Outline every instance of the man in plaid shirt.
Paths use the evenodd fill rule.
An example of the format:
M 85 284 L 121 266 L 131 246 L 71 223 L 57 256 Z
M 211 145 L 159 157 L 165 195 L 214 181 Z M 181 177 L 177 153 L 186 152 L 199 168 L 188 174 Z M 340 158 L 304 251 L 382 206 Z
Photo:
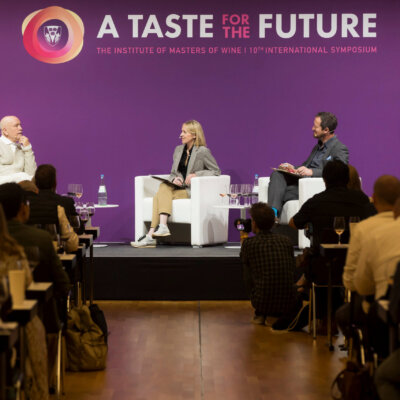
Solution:
M 293 246 L 287 237 L 269 232 L 275 223 L 275 214 L 271 207 L 264 203 L 257 203 L 251 207 L 250 212 L 252 223 L 252 231 L 257 235 L 247 239 L 243 242 L 240 256 L 243 264 L 245 285 L 250 295 L 250 299 L 255 311 L 253 322 L 257 324 L 264 325 L 267 316 L 280 316 L 289 312 L 295 307 L 297 298 L 294 283 L 295 260 Z

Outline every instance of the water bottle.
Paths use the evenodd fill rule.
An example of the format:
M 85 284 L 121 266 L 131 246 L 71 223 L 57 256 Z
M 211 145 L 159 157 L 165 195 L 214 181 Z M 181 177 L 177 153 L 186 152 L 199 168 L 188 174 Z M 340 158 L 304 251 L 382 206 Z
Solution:
M 254 204 L 258 202 L 259 184 L 258 179 L 259 181 L 259 177 L 258 174 L 255 174 L 254 182 L 253 187 L 252 203 Z
M 104 176 L 105 175 L 101 174 L 101 180 L 100 185 L 98 191 L 98 204 L 101 205 L 106 205 L 107 203 L 107 194 L 106 187 L 104 181 Z

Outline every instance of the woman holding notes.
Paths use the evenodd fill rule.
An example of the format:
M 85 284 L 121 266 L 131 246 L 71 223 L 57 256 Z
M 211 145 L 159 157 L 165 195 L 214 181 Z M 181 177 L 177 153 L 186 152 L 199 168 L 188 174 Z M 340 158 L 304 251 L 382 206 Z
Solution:
M 190 186 L 192 178 L 202 176 L 216 176 L 220 175 L 220 170 L 215 159 L 207 147 L 203 130 L 201 125 L 198 121 L 190 120 L 183 123 L 180 137 L 182 144 L 176 147 L 173 156 L 173 163 L 170 176 L 168 178 L 168 182 L 161 184 L 157 193 L 153 199 L 153 208 L 151 225 L 148 233 L 135 242 L 131 242 L 131 246 L 139 248 L 152 248 L 156 247 L 156 238 L 170 236 L 170 232 L 167 225 L 167 221 L 172 212 L 172 201 L 175 199 L 181 199 L 190 198 Z

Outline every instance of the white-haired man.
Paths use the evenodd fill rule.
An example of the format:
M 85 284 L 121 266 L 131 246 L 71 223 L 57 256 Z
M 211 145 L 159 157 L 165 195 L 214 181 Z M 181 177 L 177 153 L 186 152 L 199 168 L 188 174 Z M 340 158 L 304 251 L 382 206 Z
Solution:
M 10 182 L 13 181 L 17 182 L 22 180 L 31 179 L 35 173 L 36 167 L 35 157 L 29 139 L 22 134 L 22 128 L 20 120 L 14 116 L 5 116 L 0 121 L 1 136 L 0 139 L 0 183 Z

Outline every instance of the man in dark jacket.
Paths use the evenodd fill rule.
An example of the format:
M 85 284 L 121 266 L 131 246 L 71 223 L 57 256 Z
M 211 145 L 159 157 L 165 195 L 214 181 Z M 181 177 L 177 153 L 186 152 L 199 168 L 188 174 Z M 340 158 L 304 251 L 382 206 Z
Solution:
M 2 204 L 7 221 L 8 228 L 10 235 L 16 239 L 24 248 L 31 247 L 38 247 L 39 251 L 39 263 L 36 267 L 33 273 L 34 280 L 38 282 L 52 282 L 54 285 L 54 297 L 57 301 L 59 306 L 65 304 L 65 300 L 70 288 L 70 284 L 68 276 L 64 270 L 60 260 L 55 251 L 50 234 L 43 230 L 25 224 L 29 217 L 29 202 L 27 202 L 23 189 L 17 183 L 7 183 L 0 186 L 0 204 Z M 45 313 L 45 319 L 44 323 L 47 331 L 56 329 L 58 321 L 58 317 L 51 312 L 55 309 L 48 303 L 46 310 L 52 310 Z
M 250 212 L 252 220 L 252 230 L 257 236 L 246 239 L 243 243 L 240 254 L 244 269 L 245 284 L 250 296 L 252 305 L 255 309 L 253 323 L 263 325 L 267 316 L 280 316 L 291 311 L 296 304 L 297 300 L 294 284 L 294 275 L 295 263 L 293 247 L 290 241 L 287 237 L 270 232 L 275 220 L 274 211 L 266 203 L 257 203 L 252 206 Z
M 54 166 L 49 164 L 42 164 L 37 169 L 34 178 L 36 186 L 39 190 L 38 194 L 30 192 L 27 194 L 31 204 L 30 218 L 28 222 L 30 224 L 34 224 L 53 223 L 58 225 L 57 206 L 58 205 L 64 208 L 66 216 L 70 222 L 77 214 L 75 208 L 74 201 L 71 197 L 62 196 L 56 193 L 57 181 L 56 170 Z
M 321 177 L 323 169 L 327 162 L 334 160 L 339 160 L 347 164 L 348 162 L 348 150 L 346 146 L 340 142 L 335 134 L 337 123 L 337 119 L 334 114 L 327 112 L 320 112 L 315 117 L 312 129 L 314 138 L 318 140 L 317 146 L 315 145 L 306 161 L 302 163 L 298 168 L 288 163 L 280 164 L 279 169 L 294 173 L 290 174 L 279 171 L 275 171 L 271 174 L 270 181 L 268 188 L 268 204 L 274 209 L 276 216 L 280 215 L 284 203 L 290 200 L 294 200 L 298 199 L 298 180 L 302 177 Z

